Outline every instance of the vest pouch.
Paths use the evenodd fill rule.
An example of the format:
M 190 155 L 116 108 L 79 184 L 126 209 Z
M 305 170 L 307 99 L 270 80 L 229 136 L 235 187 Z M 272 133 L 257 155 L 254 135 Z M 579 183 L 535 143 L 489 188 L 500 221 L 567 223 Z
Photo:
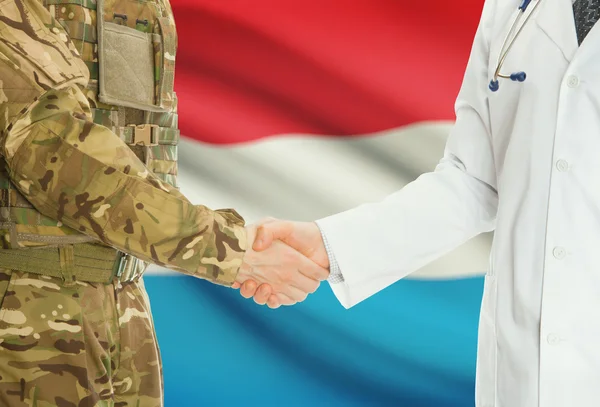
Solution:
M 140 0 L 98 0 L 98 37 L 99 87 L 98 99 L 103 103 L 111 105 L 127 107 L 146 111 L 163 112 L 167 110 L 156 103 L 161 99 L 157 96 L 156 62 L 155 51 L 157 43 L 161 43 L 160 36 L 153 32 L 158 13 L 156 6 L 153 2 Z

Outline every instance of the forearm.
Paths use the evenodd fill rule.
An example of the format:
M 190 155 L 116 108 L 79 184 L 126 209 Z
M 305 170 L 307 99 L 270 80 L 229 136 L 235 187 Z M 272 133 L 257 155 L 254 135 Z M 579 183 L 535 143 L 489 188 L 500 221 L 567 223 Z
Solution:
M 343 282 L 332 282 L 332 288 L 344 306 L 352 306 L 424 266 L 477 235 L 494 228 L 497 208 L 497 192 L 487 184 L 463 171 L 451 162 L 442 163 L 436 172 L 426 174 L 380 203 L 369 204 L 317 221 L 326 236 L 343 276 Z
M 74 229 L 98 239 L 107 244 L 147 261 L 223 284 L 231 284 L 235 279 L 246 246 L 243 220 L 234 213 L 214 211 L 191 203 L 175 189 L 162 182 L 149 171 L 126 144 L 106 128 L 92 123 L 86 100 L 78 86 L 74 85 L 60 90 L 51 90 L 45 93 L 16 120 L 5 138 L 4 151 L 11 179 L 28 200 L 43 214 L 57 220 Z
M 230 284 L 235 280 L 246 246 L 243 218 L 231 211 L 214 211 L 202 206 L 195 206 L 178 191 L 152 174 L 122 140 L 109 129 L 93 123 L 90 105 L 83 92 L 88 83 L 89 73 L 76 48 L 63 28 L 38 0 L 6 1 L 0 8 L 0 147 L 12 182 L 39 212 L 71 228 L 144 260 L 223 284 Z

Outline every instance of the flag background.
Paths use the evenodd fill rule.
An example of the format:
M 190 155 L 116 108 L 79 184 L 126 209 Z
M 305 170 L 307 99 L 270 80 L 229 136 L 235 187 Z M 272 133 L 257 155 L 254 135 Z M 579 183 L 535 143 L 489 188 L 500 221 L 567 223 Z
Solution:
M 445 139 L 453 119 L 453 103 L 459 88 L 482 6 L 482 0 L 403 2 L 391 0 L 251 0 L 172 0 L 179 36 L 176 83 L 183 140 L 179 152 L 181 189 L 193 202 L 215 208 L 234 207 L 251 223 L 266 215 L 299 220 L 312 220 L 380 199 L 433 168 L 443 152 Z M 270 311 L 241 298 L 236 291 L 153 267 L 146 277 L 163 357 L 166 407 L 211 406 L 473 406 L 477 319 L 491 236 L 485 235 L 474 240 L 350 310 L 342 309 L 326 284 L 300 306 Z

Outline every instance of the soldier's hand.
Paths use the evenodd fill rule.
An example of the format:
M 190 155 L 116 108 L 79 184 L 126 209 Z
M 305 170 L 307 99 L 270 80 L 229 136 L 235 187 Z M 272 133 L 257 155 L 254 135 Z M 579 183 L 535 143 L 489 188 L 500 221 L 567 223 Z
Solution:
M 294 222 L 269 218 L 258 223 L 253 245 L 253 250 L 260 251 L 267 250 L 275 242 L 279 240 L 292 247 L 326 270 L 329 268 L 329 261 L 318 226 L 312 222 Z M 277 308 L 281 305 L 287 305 L 283 296 L 276 293 L 268 283 L 258 282 L 252 279 L 248 279 L 241 284 L 236 283 L 232 288 L 241 288 L 241 295 L 247 298 L 253 297 L 255 302 L 262 305 L 266 304 L 271 308 Z M 247 238 L 251 239 L 250 234 Z
M 329 272 L 325 269 L 296 250 L 280 241 L 274 241 L 268 248 L 264 248 L 261 252 L 257 252 L 253 248 L 249 247 L 244 257 L 244 262 L 238 274 L 236 287 L 251 279 L 254 283 L 270 285 L 265 290 L 270 290 L 268 298 L 275 296 L 277 301 L 270 300 L 269 305 L 277 306 L 282 305 L 291 305 L 306 299 L 307 295 L 316 291 L 321 281 L 327 279 Z M 256 226 L 247 227 L 248 242 L 255 242 Z

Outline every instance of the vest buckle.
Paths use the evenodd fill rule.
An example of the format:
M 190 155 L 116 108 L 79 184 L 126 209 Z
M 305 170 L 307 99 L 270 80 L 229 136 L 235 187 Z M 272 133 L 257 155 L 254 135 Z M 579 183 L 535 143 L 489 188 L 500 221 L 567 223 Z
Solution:
M 118 251 L 113 271 L 113 277 L 117 279 L 122 283 L 129 282 L 133 281 L 142 275 L 142 269 L 139 268 L 142 266 L 139 259 L 135 257 L 120 251 Z
M 115 262 L 113 268 L 113 277 L 120 279 L 125 267 L 126 258 L 126 254 L 124 252 L 118 251 L 117 252 Z
M 158 126 L 154 124 L 147 124 L 137 125 L 133 124 L 129 127 L 133 127 L 132 141 L 131 145 L 135 145 L 154 146 L 158 145 L 157 132 Z

